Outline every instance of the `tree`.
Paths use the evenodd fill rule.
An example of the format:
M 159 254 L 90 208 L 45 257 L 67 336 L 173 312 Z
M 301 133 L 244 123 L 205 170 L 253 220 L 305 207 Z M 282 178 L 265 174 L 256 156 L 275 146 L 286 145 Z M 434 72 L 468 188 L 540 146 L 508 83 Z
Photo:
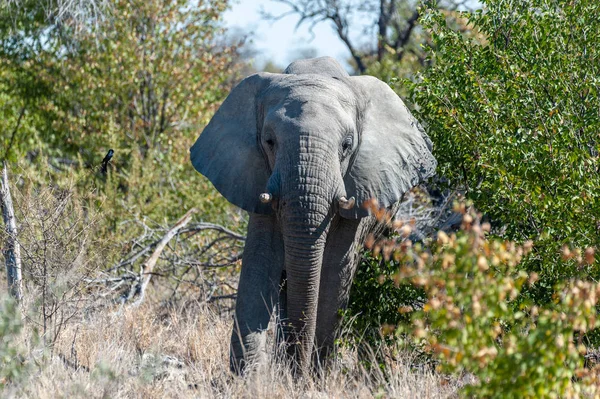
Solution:
M 295 15 L 299 17 L 298 26 L 307 23 L 311 32 L 316 24 L 323 22 L 329 22 L 341 41 L 345 44 L 352 58 L 353 63 L 358 73 L 364 74 L 373 63 L 382 63 L 388 56 L 397 64 L 404 62 L 417 63 L 424 66 L 426 58 L 420 46 L 424 39 L 420 33 L 419 19 L 420 13 L 416 1 L 406 0 L 347 0 L 343 1 L 333 0 L 303 0 L 299 1 L 283 0 L 273 0 L 291 7 L 289 11 L 279 16 L 267 15 L 267 17 L 277 19 L 289 15 Z M 469 5 L 474 2 L 467 0 L 447 0 L 439 4 L 441 8 L 452 11 Z M 372 43 L 364 45 L 359 44 L 364 37 L 364 33 L 359 40 L 353 34 L 361 31 L 374 39 Z
M 2 169 L 2 173 L 0 177 L 0 208 L 5 226 L 4 231 L 3 253 L 5 260 L 9 293 L 19 303 L 22 299 L 22 274 L 21 265 L 20 244 L 17 239 L 17 224 L 10 191 L 7 167 L 5 162 L 3 162 Z
M 165 2 L 161 1 L 120 1 L 113 2 L 114 18 L 96 23 L 77 33 L 68 26 L 51 24 L 34 13 L 22 13 L 18 31 L 9 22 L 9 16 L 0 13 L 0 86 L 6 99 L 5 112 L 10 115 L 0 136 L 6 142 L 13 140 L 6 134 L 16 129 L 19 109 L 26 108 L 24 119 L 16 133 L 13 160 L 27 154 L 33 158 L 41 154 L 49 157 L 53 167 L 61 169 L 69 165 L 98 165 L 110 147 L 115 150 L 112 173 L 101 184 L 110 204 L 108 212 L 144 212 L 149 216 L 176 217 L 184 201 L 190 201 L 201 210 L 224 209 L 224 202 L 216 199 L 218 194 L 189 166 L 188 148 L 225 95 L 236 74 L 236 47 L 224 43 L 220 18 L 227 5 L 225 1 L 219 0 Z

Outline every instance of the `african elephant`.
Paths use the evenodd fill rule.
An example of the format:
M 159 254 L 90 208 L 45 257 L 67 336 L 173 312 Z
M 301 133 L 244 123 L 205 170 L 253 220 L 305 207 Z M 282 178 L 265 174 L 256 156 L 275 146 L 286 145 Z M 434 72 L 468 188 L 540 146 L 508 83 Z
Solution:
M 436 165 L 429 138 L 397 95 L 382 81 L 370 76 L 351 76 L 331 57 L 295 61 L 282 73 L 260 73 L 247 77 L 233 89 L 190 150 L 193 166 L 210 180 L 221 194 L 232 203 L 249 212 L 248 234 L 243 255 L 230 356 L 232 370 L 241 372 L 245 364 L 259 352 L 266 328 L 274 308 L 278 308 L 283 319 L 283 335 L 288 344 L 288 353 L 296 359 L 301 371 L 310 366 L 313 354 L 325 354 L 332 347 L 339 322 L 338 310 L 346 305 L 353 276 L 359 260 L 359 251 L 368 233 L 375 228 L 376 220 L 361 204 L 375 197 L 381 206 L 392 207 L 411 188 L 433 174 Z

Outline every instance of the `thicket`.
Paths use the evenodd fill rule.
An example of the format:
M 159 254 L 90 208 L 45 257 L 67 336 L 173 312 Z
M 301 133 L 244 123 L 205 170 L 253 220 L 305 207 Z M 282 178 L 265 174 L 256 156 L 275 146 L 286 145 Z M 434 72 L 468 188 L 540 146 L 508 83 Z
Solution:
M 189 162 L 188 149 L 236 79 L 239 65 L 236 45 L 226 41 L 221 19 L 228 2 L 219 0 L 193 1 L 115 1 L 101 18 L 72 20 L 68 13 L 59 18 L 44 4 L 33 1 L 11 2 L 0 4 L 0 163 L 7 161 L 19 231 L 16 239 L 21 245 L 25 297 L 21 305 L 21 317 L 14 316 L 7 304 L 0 312 L 2 317 L 17 319 L 0 329 L 2 360 L 7 366 L 1 384 L 13 382 L 24 369 L 19 362 L 23 360 L 30 365 L 38 361 L 37 355 L 54 359 L 68 354 L 54 349 L 67 329 L 115 303 L 141 278 L 143 266 L 177 219 L 194 207 L 198 211 L 195 222 L 180 231 L 161 254 L 158 264 L 146 278 L 163 279 L 158 300 L 168 307 L 186 301 L 205 304 L 222 294 L 230 301 L 235 288 L 229 283 L 239 261 L 239 243 L 244 236 L 200 220 L 224 223 L 236 230 L 245 223 L 242 214 L 228 205 L 207 180 L 194 171 Z M 22 340 L 30 351 L 15 353 L 12 335 L 19 335 L 15 325 L 27 332 Z M 115 152 L 105 171 L 100 164 L 110 148 Z M 78 366 L 77 354 L 72 352 L 64 364 Z M 27 338 L 33 330 L 40 338 L 39 344 Z M 0 240 L 7 238 L 2 230 Z
M 409 346 L 435 362 L 439 371 L 474 377 L 461 392 L 469 397 L 574 397 L 582 394 L 593 395 L 597 382 L 597 369 L 586 368 L 585 356 L 590 348 L 584 337 L 587 332 L 599 326 L 596 307 L 600 293 L 600 285 L 592 281 L 566 280 L 557 285 L 551 302 L 540 305 L 523 297 L 523 293 L 540 283 L 539 274 L 522 270 L 522 263 L 535 248 L 532 240 L 519 244 L 492 236 L 490 223 L 481 221 L 481 215 L 463 203 L 457 202 L 453 210 L 463 216 L 460 231 L 450 234 L 440 231 L 437 236 L 416 244 L 406 239 L 412 229 L 411 224 L 397 226 L 401 240 L 391 239 L 373 243 L 372 250 L 383 258 L 379 270 L 385 272 L 378 276 L 379 291 L 394 292 L 402 302 L 396 302 L 396 308 L 383 316 L 402 318 L 398 324 L 384 323 L 379 333 L 390 341 Z M 372 307 L 371 315 L 378 315 L 382 308 L 376 300 L 366 304 Z M 393 306 L 388 301 L 386 310 Z
M 530 293 L 536 299 L 549 300 L 554 283 L 573 277 L 598 278 L 597 268 L 582 261 L 583 253 L 568 257 L 567 248 L 573 246 L 580 248 L 597 247 L 600 243 L 600 172 L 598 162 L 600 120 L 598 72 L 600 53 L 596 44 L 600 35 L 600 7 L 597 2 L 584 0 L 570 3 L 559 1 L 542 1 L 535 4 L 521 1 L 485 1 L 483 10 L 467 16 L 479 39 L 469 39 L 445 26 L 443 14 L 436 12 L 427 13 L 422 19 L 430 31 L 435 45 L 431 50 L 433 67 L 419 76 L 412 88 L 412 98 L 417 108 L 416 113 L 427 125 L 429 133 L 436 144 L 435 153 L 439 163 L 438 173 L 448 179 L 451 185 L 460 189 L 490 221 L 496 236 L 519 241 L 535 240 L 535 250 L 524 261 L 524 268 L 540 273 L 540 291 Z
M 581 375 L 584 355 L 597 347 L 596 303 L 600 238 L 600 170 L 598 166 L 600 120 L 599 75 L 600 6 L 592 0 L 569 2 L 549 0 L 533 2 L 510 0 L 484 0 L 480 11 L 459 13 L 457 17 L 466 20 L 466 29 L 455 29 L 449 15 L 429 6 L 422 10 L 421 22 L 431 37 L 427 50 L 431 67 L 422 71 L 408 84 L 415 115 L 423 122 L 433 142 L 438 164 L 438 189 L 459 192 L 481 213 L 487 234 L 476 239 L 473 230 L 450 236 L 440 232 L 436 244 L 427 242 L 416 252 L 424 266 L 407 273 L 405 256 L 369 256 L 359 272 L 350 305 L 350 315 L 364 314 L 363 324 L 381 325 L 379 338 L 393 331 L 397 337 L 417 336 L 426 340 L 425 351 L 438 357 L 442 369 L 466 370 L 479 378 L 480 384 L 468 391 L 485 397 L 503 394 L 514 388 L 530 397 L 573 394 L 579 389 L 570 385 Z M 366 297 L 387 299 L 386 305 L 360 300 Z M 421 295 L 427 296 L 427 302 L 410 308 Z M 550 385 L 546 375 L 557 376 Z
M 384 338 L 410 346 L 436 360 L 443 371 L 473 374 L 477 380 L 464 391 L 475 396 L 515 395 L 532 397 L 580 394 L 594 381 L 594 373 L 584 367 L 584 358 L 595 346 L 596 319 L 600 209 L 598 55 L 600 7 L 591 0 L 570 2 L 550 1 L 485 0 L 477 12 L 441 11 L 433 5 L 420 10 L 429 66 L 408 85 L 415 112 L 432 138 L 444 190 L 459 192 L 480 214 L 460 204 L 453 210 L 463 218 L 462 231 L 415 243 L 414 223 L 406 219 L 395 235 L 381 243 L 368 242 L 370 250 L 358 272 L 348 311 L 359 334 L 375 324 L 365 335 L 372 344 Z M 179 217 L 194 206 L 202 219 L 241 228 L 244 219 L 188 164 L 188 148 L 229 89 L 238 68 L 235 47 L 224 42 L 220 20 L 227 2 L 216 0 L 196 2 L 116 1 L 107 17 L 76 28 L 65 20 L 48 22 L 46 13 L 32 2 L 20 9 L 0 7 L 0 159 L 10 161 L 19 203 L 27 284 L 37 312 L 26 322 L 37 326 L 46 345 L 51 347 L 69 318 L 82 315 L 82 301 L 94 301 L 99 295 L 113 296 L 137 278 L 142 262 Z M 168 282 L 166 305 L 173 306 L 179 287 L 207 303 L 218 296 L 233 298 L 234 287 L 227 282 L 239 264 L 241 235 L 222 229 L 206 240 L 197 233 L 215 226 L 197 223 L 179 231 L 152 274 Z M 0 311 L 2 381 L 15 381 L 22 370 L 19 345 L 9 340 L 22 329 L 13 304 L 6 302 Z M 370 69 L 387 77 L 400 67 L 387 60 Z M 96 168 L 110 147 L 116 151 L 106 174 Z M 105 284 L 106 291 L 97 291 L 98 284 Z

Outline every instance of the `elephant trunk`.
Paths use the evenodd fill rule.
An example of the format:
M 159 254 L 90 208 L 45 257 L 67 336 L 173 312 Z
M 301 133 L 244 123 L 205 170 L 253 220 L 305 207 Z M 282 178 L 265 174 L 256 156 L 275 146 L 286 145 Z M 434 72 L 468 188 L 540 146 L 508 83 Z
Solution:
M 287 280 L 287 314 L 288 318 L 285 322 L 290 352 L 298 362 L 302 370 L 309 364 L 314 342 L 320 279 L 325 243 L 325 235 L 330 223 L 328 216 L 321 219 L 323 224 L 319 230 L 324 230 L 314 235 L 308 235 L 303 232 L 289 228 L 284 235 L 285 259 L 285 264 Z
M 283 321 L 288 342 L 288 351 L 298 363 L 301 371 L 305 370 L 310 363 L 315 334 L 319 288 L 325 243 L 332 217 L 332 204 L 335 198 L 337 185 L 322 161 L 294 168 L 294 173 L 288 174 L 282 183 L 282 192 L 287 194 L 281 198 L 281 216 L 285 253 L 285 265 L 287 280 L 287 320 Z

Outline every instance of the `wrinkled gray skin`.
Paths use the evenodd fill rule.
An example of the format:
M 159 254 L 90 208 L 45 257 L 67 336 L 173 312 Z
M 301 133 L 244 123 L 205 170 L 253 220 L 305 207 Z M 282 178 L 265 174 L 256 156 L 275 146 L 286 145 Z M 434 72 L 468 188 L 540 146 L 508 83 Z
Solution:
M 383 82 L 371 76 L 350 77 L 334 59 L 325 57 L 293 62 L 283 74 L 260 73 L 250 76 L 234 88 L 191 149 L 191 160 L 197 170 L 209 178 L 222 195 L 234 204 L 249 212 L 249 228 L 243 258 L 231 345 L 231 368 L 241 373 L 245 365 L 260 356 L 266 328 L 273 310 L 277 308 L 283 320 L 283 336 L 289 344 L 288 351 L 297 361 L 300 371 L 305 371 L 315 358 L 323 359 L 333 344 L 339 323 L 338 310 L 346 306 L 361 247 L 368 233 L 376 229 L 376 220 L 360 205 L 370 198 L 377 198 L 381 206 L 393 207 L 409 189 L 434 173 L 436 162 L 431 153 L 431 142 L 396 94 Z M 355 196 L 356 205 L 350 209 L 342 209 L 338 200 Z M 259 201 L 260 193 L 270 193 L 274 199 L 268 203 Z

